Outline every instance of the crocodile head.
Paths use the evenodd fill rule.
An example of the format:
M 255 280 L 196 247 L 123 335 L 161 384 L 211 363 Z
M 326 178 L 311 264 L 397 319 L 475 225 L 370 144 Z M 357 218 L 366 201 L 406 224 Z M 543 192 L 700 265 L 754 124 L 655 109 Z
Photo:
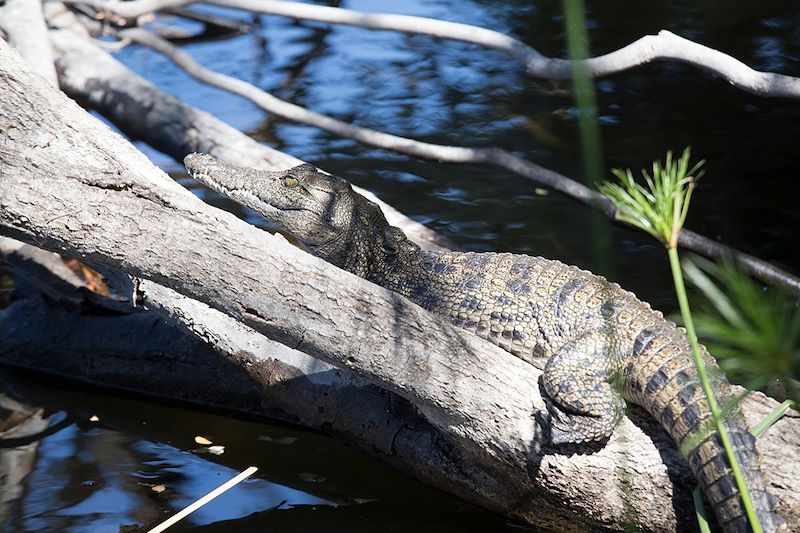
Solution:
M 234 166 L 206 154 L 189 154 L 183 162 L 194 179 L 250 208 L 292 235 L 310 252 L 333 264 L 365 277 L 371 265 L 377 259 L 374 255 L 394 251 L 399 237 L 387 229 L 388 225 L 379 208 L 356 193 L 345 179 L 323 173 L 310 164 L 305 164 L 283 171 L 272 172 Z M 383 240 L 392 242 L 382 247 Z

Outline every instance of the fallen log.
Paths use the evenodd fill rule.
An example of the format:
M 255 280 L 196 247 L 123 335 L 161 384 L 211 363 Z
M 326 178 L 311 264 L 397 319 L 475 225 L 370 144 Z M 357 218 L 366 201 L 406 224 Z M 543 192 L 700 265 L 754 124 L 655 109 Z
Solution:
M 220 310 L 258 332 L 325 361 L 341 366 L 411 401 L 435 430 L 435 443 L 415 435 L 416 428 L 401 428 L 383 459 L 426 482 L 498 512 L 541 527 L 570 531 L 622 529 L 631 524 L 647 532 L 692 528 L 693 512 L 688 497 L 692 484 L 685 468 L 662 431 L 643 418 L 624 419 L 608 444 L 598 449 L 577 448 L 556 451 L 541 447 L 541 428 L 535 415 L 544 407 L 536 389 L 539 371 L 494 346 L 454 328 L 398 296 L 334 268 L 231 216 L 203 204 L 156 168 L 125 141 L 45 84 L 3 43 L 0 54 L 0 233 L 104 267 L 116 268 L 153 281 Z M 800 463 L 797 446 L 800 422 L 795 415 L 779 422 L 759 442 L 767 478 L 791 527 L 799 525 Z M 746 404 L 751 423 L 761 418 L 771 403 L 759 396 Z M 255 386 L 269 389 L 269 381 L 250 374 Z M 137 379 L 148 380 L 147 373 L 136 367 Z M 234 366 L 248 363 L 227 359 Z M 356 443 L 365 450 L 373 443 Z

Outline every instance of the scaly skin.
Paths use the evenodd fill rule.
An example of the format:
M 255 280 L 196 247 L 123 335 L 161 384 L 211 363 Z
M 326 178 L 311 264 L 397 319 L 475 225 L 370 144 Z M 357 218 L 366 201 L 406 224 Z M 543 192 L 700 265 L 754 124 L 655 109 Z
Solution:
M 688 448 L 687 459 L 726 532 L 751 531 L 727 458 L 716 433 L 710 430 L 710 410 L 698 378 L 686 333 L 630 293 L 603 278 L 560 262 L 525 255 L 423 251 L 387 222 L 377 206 L 356 193 L 344 179 L 322 173 L 309 164 L 282 172 L 267 172 L 230 166 L 208 155 L 192 154 L 184 162 L 195 179 L 251 208 L 293 235 L 312 253 L 340 267 L 401 294 L 427 310 L 449 318 L 452 323 L 494 343 L 543 369 L 542 382 L 550 415 L 550 432 L 553 445 L 607 440 L 624 413 L 625 400 L 641 405 L 660 423 L 682 450 Z M 735 408 L 725 421 L 764 531 L 776 531 L 782 521 L 773 509 L 762 478 L 752 437 Z M 713 359 L 703 352 L 718 399 L 730 398 L 729 386 Z

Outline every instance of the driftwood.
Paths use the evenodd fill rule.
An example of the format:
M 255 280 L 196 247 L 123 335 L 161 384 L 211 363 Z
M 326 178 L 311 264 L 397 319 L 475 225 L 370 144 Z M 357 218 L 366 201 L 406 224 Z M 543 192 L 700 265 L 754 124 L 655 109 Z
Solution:
M 620 529 L 633 520 L 644 530 L 661 531 L 692 526 L 692 513 L 687 497 L 692 482 L 664 434 L 645 419 L 624 420 L 608 444 L 596 450 L 576 449 L 554 451 L 541 447 L 541 430 L 536 415 L 543 405 L 536 389 L 539 371 L 492 345 L 450 327 L 404 299 L 325 264 L 227 214 L 206 206 L 154 167 L 140 153 L 58 93 L 51 90 L 4 44 L 0 50 L 0 136 L 0 232 L 101 266 L 117 268 L 145 278 L 214 307 L 256 331 L 327 362 L 341 366 L 411 401 L 427 421 L 420 427 L 399 427 L 384 459 L 424 481 L 499 512 L 533 524 L 565 530 Z M 800 420 L 789 416 L 758 440 L 769 482 L 791 525 L 797 527 L 800 469 L 797 448 Z M 233 357 L 224 359 L 227 376 L 239 371 L 257 390 L 270 390 L 272 373 L 267 363 Z M 772 404 L 759 395 L 748 403 L 748 415 L 757 421 Z M 217 375 L 211 374 L 203 385 L 215 397 Z M 130 372 L 145 382 L 149 377 L 140 365 Z M 373 442 L 356 444 L 369 450 Z

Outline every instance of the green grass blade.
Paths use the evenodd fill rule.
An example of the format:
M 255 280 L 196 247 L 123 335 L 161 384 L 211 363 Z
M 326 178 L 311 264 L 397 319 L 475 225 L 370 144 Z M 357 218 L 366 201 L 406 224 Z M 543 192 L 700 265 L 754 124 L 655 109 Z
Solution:
M 705 507 L 703 503 L 700 488 L 697 486 L 693 492 L 693 500 L 699 529 L 701 533 L 711 533 L 707 518 Z
M 794 400 L 786 400 L 778 406 L 760 422 L 751 429 L 751 433 L 757 438 L 761 436 L 770 427 L 784 416 L 788 410 L 794 406 Z
M 720 414 L 720 409 L 713 391 L 706 367 L 700 352 L 693 321 L 688 303 L 688 299 L 682 275 L 678 253 L 676 248 L 668 248 L 668 254 L 679 305 L 689 339 L 700 382 L 706 396 L 716 427 L 719 438 L 723 446 L 737 486 L 749 522 L 755 533 L 762 533 L 762 529 L 746 484 L 743 473 L 734 453 L 731 441 Z

